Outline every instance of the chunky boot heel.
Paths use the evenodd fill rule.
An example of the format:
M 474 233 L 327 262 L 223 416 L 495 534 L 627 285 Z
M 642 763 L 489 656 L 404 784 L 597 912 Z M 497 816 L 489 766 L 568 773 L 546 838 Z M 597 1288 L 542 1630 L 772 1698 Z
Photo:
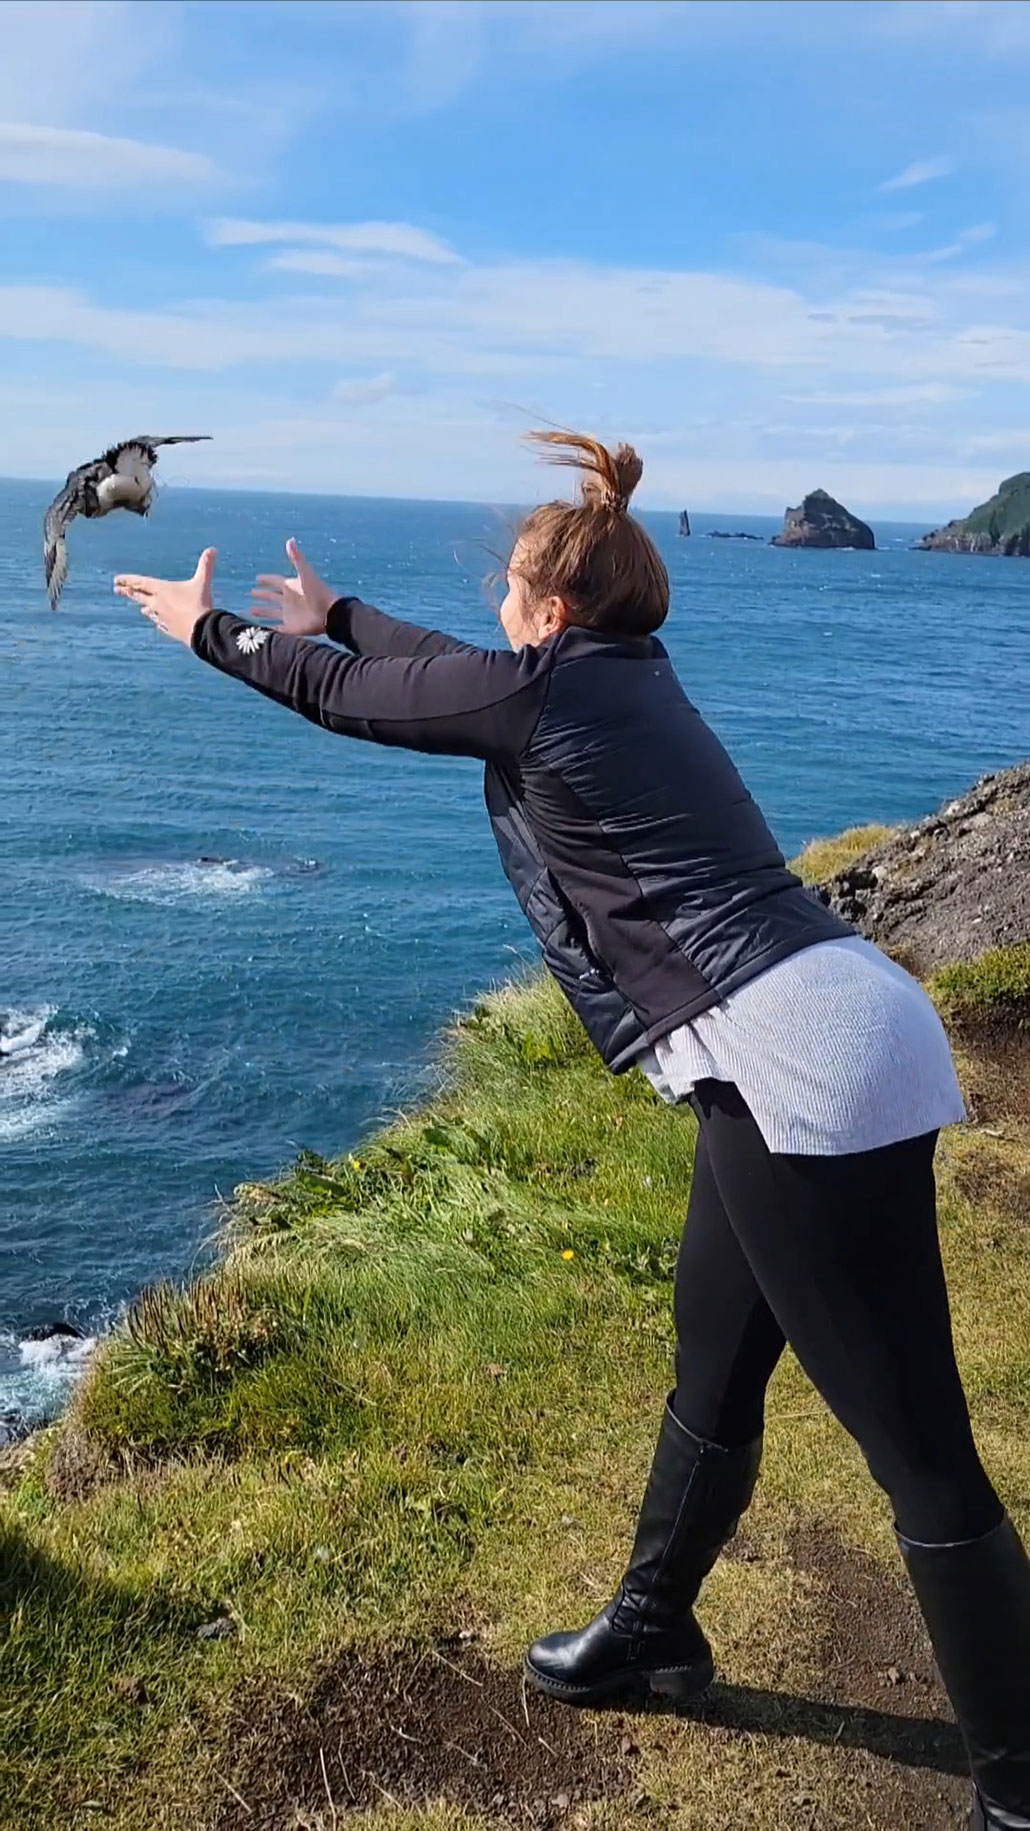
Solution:
M 649 1671 L 647 1677 L 648 1686 L 652 1694 L 670 1703 L 677 1708 L 684 1709 L 695 1703 L 711 1685 L 714 1679 L 714 1662 L 709 1651 L 708 1656 L 689 1667 L 666 1670 Z
M 691 1610 L 701 1585 L 752 1497 L 761 1457 L 761 1440 L 733 1450 L 703 1441 L 684 1428 L 667 1404 L 627 1570 L 612 1602 L 581 1632 L 551 1634 L 533 1644 L 525 1658 L 526 1683 L 550 1696 L 579 1705 L 661 1696 L 682 1707 L 695 1701 L 713 1680 L 712 1651 Z
M 559 1700 L 587 1707 L 619 1699 L 645 1704 L 652 1693 L 677 1698 L 684 1704 L 694 1701 L 712 1682 L 714 1668 L 710 1646 L 688 1607 L 674 1628 L 660 1636 L 656 1632 L 648 1642 L 645 1657 L 638 1656 L 634 1636 L 627 1628 L 625 1600 L 621 1593 L 581 1632 L 551 1634 L 533 1645 L 525 1659 L 525 1677 L 531 1686 Z
M 899 1545 L 933 1644 L 938 1668 L 968 1750 L 975 1789 L 970 1831 L 1030 1831 L 1030 1562 L 1010 1519 L 1006 1515 L 995 1529 L 977 1539 L 952 1544 L 924 1545 L 899 1537 Z

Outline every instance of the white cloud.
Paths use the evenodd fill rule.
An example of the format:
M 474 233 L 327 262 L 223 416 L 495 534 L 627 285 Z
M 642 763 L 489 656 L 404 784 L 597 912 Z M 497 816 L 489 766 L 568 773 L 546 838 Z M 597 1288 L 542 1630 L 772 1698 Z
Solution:
M 901 514 L 921 502 L 948 513 L 991 492 L 969 437 L 1003 426 L 1012 414 L 1013 383 L 1030 382 L 1030 287 L 1022 262 L 979 259 L 976 290 L 949 263 L 844 250 L 780 249 L 775 278 L 740 273 L 604 266 L 571 260 L 530 260 L 485 264 L 355 254 L 321 242 L 281 246 L 270 236 L 295 225 L 264 223 L 230 227 L 230 242 L 316 271 L 304 288 L 268 284 L 262 295 L 125 306 L 58 286 L 0 286 L 0 339 L 9 339 L 8 372 L 72 377 L 67 417 L 0 426 L 0 467 L 60 469 L 104 427 L 156 420 L 162 408 L 217 435 L 197 476 L 277 487 L 520 499 L 526 487 L 512 455 L 520 431 L 541 419 L 581 425 L 614 437 L 643 424 L 661 429 L 640 442 L 647 464 L 647 499 L 722 507 L 785 503 L 818 481 L 864 506 Z M 334 280 L 348 279 L 345 311 Z M 92 386 L 89 408 L 73 404 Z
M 922 257 L 928 261 L 934 263 L 950 260 L 965 254 L 972 248 L 980 245 L 994 237 L 998 233 L 994 224 L 979 224 L 959 232 L 951 243 L 931 251 Z
M 393 102 L 412 112 L 421 112 L 451 104 L 479 76 L 487 49 L 488 21 L 478 0 L 420 0 L 406 8 L 409 33 Z
M 354 279 L 365 277 L 376 270 L 374 263 L 367 260 L 353 260 L 327 250 L 289 250 L 271 257 L 264 264 L 264 271 L 279 271 L 304 274 L 321 277 Z
M 370 222 L 336 225 L 294 221 L 278 222 L 256 221 L 233 218 L 219 218 L 205 224 L 206 239 L 214 247 L 271 245 L 278 243 L 311 244 L 353 252 L 392 256 L 439 265 L 457 264 L 461 258 L 440 239 L 424 230 L 403 222 Z
M 945 157 L 938 157 L 911 163 L 894 177 L 880 184 L 878 188 L 881 193 L 887 194 L 915 187 L 950 174 L 953 169 L 952 159 Z
M 996 454 L 1015 453 L 1023 460 L 1024 467 L 1030 467 L 1030 428 L 1018 427 L 984 434 L 971 435 L 967 441 L 967 448 L 971 453 Z
M 16 116 L 45 125 L 82 119 L 95 103 L 132 94 L 132 85 L 150 63 L 168 56 L 178 30 L 178 8 L 153 5 L 140 6 L 117 0 L 5 0 L 2 9 L 2 60 L 0 64 L 0 117 Z
M 335 292 L 243 302 L 217 298 L 143 311 L 110 306 L 61 287 L 0 287 L 0 337 L 69 342 L 115 353 L 122 360 L 200 371 L 282 360 L 372 365 L 382 369 L 414 361 L 426 372 L 452 376 L 593 373 L 612 363 L 628 376 L 679 362 L 733 364 L 755 373 L 785 371 L 814 384 L 837 373 L 873 377 L 881 385 L 940 383 L 991 376 L 1030 381 L 1030 325 L 1023 296 L 1012 297 L 1012 322 L 969 323 L 964 297 L 945 270 L 928 267 L 922 290 L 900 289 L 865 269 L 861 285 L 807 273 L 797 285 L 777 285 L 745 275 L 606 267 L 567 260 L 477 265 L 435 263 L 379 267 L 368 285 L 356 279 L 343 314 Z
M 970 398 L 975 391 L 942 383 L 931 382 L 879 389 L 844 391 L 824 390 L 786 397 L 796 403 L 816 405 L 842 405 L 874 408 L 903 405 L 939 405 Z
M 925 213 L 918 211 L 893 211 L 873 215 L 867 219 L 870 227 L 884 233 L 898 233 L 917 226 L 925 220 Z
M 881 35 L 901 39 L 926 38 L 935 50 L 943 43 L 952 47 L 962 59 L 1020 58 L 1030 52 L 1030 13 L 1026 7 L 1009 0 L 897 0 L 893 6 L 869 10 Z
M 369 403 L 382 400 L 395 391 L 397 383 L 396 375 L 390 371 L 385 371 L 379 374 L 366 378 L 340 382 L 333 388 L 333 395 L 335 399 L 351 405 Z
M 662 461 L 660 481 L 661 500 L 671 506 L 690 501 L 700 509 L 715 509 L 741 501 L 742 482 L 756 510 L 775 513 L 817 484 L 854 508 L 902 519 L 923 509 L 935 519 L 945 505 L 954 505 L 952 512 L 964 512 L 996 491 L 997 474 L 974 465 L 929 463 L 864 462 L 833 456 L 816 460 L 809 453 L 802 466 L 794 455 L 764 462 L 757 474 L 734 460 Z
M 0 122 L 0 181 L 94 189 L 131 189 L 156 185 L 207 185 L 218 179 L 217 167 L 204 155 L 164 146 L 74 129 Z

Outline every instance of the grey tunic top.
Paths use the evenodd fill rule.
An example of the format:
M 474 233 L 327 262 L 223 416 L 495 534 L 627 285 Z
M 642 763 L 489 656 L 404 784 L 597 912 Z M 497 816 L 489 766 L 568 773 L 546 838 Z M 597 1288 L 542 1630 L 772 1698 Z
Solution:
M 772 966 L 714 1007 L 656 1041 L 639 1063 L 660 1094 L 670 1103 L 685 1099 L 699 1080 L 708 1078 L 735 1083 L 745 1099 L 771 1152 L 823 1156 L 869 1151 L 965 1120 L 966 1112 L 946 1033 L 930 998 L 918 982 L 866 940 L 856 937 L 815 944 Z

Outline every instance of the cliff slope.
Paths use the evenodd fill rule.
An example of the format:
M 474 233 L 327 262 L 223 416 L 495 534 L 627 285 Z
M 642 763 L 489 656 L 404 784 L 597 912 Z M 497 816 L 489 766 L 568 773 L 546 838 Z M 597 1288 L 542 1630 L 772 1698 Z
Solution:
M 921 549 L 1015 557 L 1030 557 L 1030 471 L 1017 474 L 1002 482 L 996 494 L 966 517 L 950 521 L 946 526 L 927 535 L 917 544 Z

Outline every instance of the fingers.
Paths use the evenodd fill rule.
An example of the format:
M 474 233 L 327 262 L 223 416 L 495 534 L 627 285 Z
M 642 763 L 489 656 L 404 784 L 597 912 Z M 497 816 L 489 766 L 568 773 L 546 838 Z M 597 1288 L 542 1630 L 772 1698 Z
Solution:
M 280 575 L 258 575 L 256 582 L 256 587 L 262 587 L 277 591 L 281 591 L 290 581 Z
M 207 548 L 202 553 L 198 561 L 193 580 L 206 592 L 210 589 L 217 557 L 217 550 L 213 548 Z
M 296 570 L 298 576 L 302 582 L 315 577 L 313 570 L 295 539 L 291 537 L 286 544 L 286 552 Z
M 284 601 L 284 595 L 291 582 L 282 579 L 263 577 L 258 579 L 250 594 L 253 603 L 281 607 Z
M 136 588 L 130 587 L 122 587 L 115 585 L 115 594 L 120 595 L 136 603 L 143 608 L 153 603 L 153 593 L 145 587 Z
M 114 580 L 114 589 L 117 594 L 129 597 L 139 598 L 144 597 L 149 599 L 155 594 L 159 581 L 153 578 L 135 575 L 117 575 Z

